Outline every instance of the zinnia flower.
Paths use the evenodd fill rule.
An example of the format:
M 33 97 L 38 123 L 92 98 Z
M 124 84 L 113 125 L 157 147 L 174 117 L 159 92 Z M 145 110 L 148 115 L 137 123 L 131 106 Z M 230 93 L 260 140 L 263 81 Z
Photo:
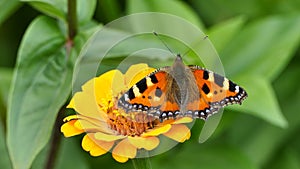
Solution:
M 111 150 L 114 159 L 119 162 L 124 162 L 137 157 L 137 152 L 142 149 L 147 151 L 154 150 L 160 144 L 160 136 L 162 135 L 178 142 L 183 142 L 190 138 L 190 129 L 183 123 L 189 123 L 193 120 L 188 117 L 179 118 L 174 120 L 168 120 L 161 122 L 157 119 L 153 119 L 153 117 L 149 116 L 145 113 L 126 113 L 121 109 L 117 109 L 117 99 L 132 86 L 147 75 L 155 70 L 147 66 L 147 64 L 138 64 L 130 67 L 124 75 L 118 70 L 112 70 L 105 73 L 98 77 L 91 79 L 82 86 L 82 91 L 75 93 L 67 108 L 73 108 L 78 114 L 69 116 L 64 119 L 65 123 L 61 126 L 61 130 L 66 138 L 84 133 L 86 133 L 82 140 L 82 148 L 90 153 L 91 156 L 100 156 Z M 136 119 L 152 119 L 151 121 L 139 121 Z

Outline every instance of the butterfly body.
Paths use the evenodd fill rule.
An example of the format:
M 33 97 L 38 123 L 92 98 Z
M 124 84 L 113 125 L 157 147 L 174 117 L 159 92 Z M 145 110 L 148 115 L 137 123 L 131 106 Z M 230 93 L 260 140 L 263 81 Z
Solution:
M 158 69 L 147 76 L 134 85 L 118 99 L 118 107 L 124 110 L 128 113 L 131 112 L 142 112 L 161 120 L 161 121 L 180 117 L 187 116 L 194 118 L 200 118 L 205 120 L 210 116 L 215 113 L 221 108 L 229 104 L 240 103 L 248 96 L 245 90 L 226 78 L 213 72 L 198 66 L 186 66 L 183 62 L 179 54 L 175 60 L 173 65 Z

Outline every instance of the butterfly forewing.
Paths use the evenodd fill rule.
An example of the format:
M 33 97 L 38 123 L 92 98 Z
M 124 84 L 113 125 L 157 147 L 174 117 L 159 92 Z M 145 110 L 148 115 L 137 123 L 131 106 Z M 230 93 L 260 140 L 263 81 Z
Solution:
M 165 103 L 165 95 L 164 91 L 166 90 L 166 84 L 167 80 L 166 77 L 166 72 L 162 70 L 156 70 L 156 71 L 147 76 L 134 85 L 125 93 L 124 93 L 118 101 L 118 106 L 122 108 L 128 112 L 131 111 L 141 111 L 150 112 L 150 110 L 153 112 L 159 108 L 161 107 L 161 105 Z

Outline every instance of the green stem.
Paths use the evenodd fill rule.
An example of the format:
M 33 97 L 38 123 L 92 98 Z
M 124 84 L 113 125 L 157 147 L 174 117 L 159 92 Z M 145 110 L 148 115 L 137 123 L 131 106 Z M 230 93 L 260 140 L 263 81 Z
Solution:
M 135 169 L 152 169 L 151 163 L 149 158 L 134 158 L 136 159 L 132 159 L 133 164 L 134 168 Z
M 63 115 L 65 111 L 65 104 L 60 110 L 58 113 L 54 127 L 54 129 L 52 137 L 50 144 L 50 148 L 48 158 L 45 164 L 45 169 L 52 169 L 54 168 L 57 157 L 58 152 L 61 140 L 60 126 L 62 125 L 63 117 Z
M 146 157 L 142 158 L 138 158 L 132 159 L 134 169 L 152 169 L 151 163 L 148 151 L 144 150 L 140 150 L 139 154 L 140 153 L 144 153 L 142 155 Z
M 68 35 L 70 40 L 74 40 L 72 39 L 76 36 L 78 28 L 77 25 L 77 14 L 76 9 L 77 3 L 76 5 L 76 0 L 68 0 L 68 12 L 67 16 L 68 28 Z

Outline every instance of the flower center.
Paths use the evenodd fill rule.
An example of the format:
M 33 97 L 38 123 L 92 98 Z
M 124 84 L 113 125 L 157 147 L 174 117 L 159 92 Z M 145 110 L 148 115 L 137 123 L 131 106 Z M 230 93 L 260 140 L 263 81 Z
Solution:
M 144 113 L 137 112 L 125 114 L 120 113 L 120 110 L 110 110 L 112 111 L 108 111 L 108 118 L 107 122 L 111 129 L 115 130 L 118 134 L 129 136 L 139 136 L 146 131 L 155 127 L 159 122 L 159 120 L 155 118 Z

